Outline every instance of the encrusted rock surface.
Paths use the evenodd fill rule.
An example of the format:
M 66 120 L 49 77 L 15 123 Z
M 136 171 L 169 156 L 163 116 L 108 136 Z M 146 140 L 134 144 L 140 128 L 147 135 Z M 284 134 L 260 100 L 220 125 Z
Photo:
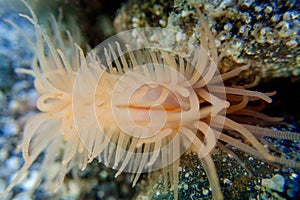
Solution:
M 259 199 L 298 199 L 300 196 L 300 191 L 299 172 L 286 168 L 280 168 L 268 164 L 239 151 L 234 150 L 245 164 L 246 168 L 244 168 L 226 153 L 218 152 L 213 157 L 218 172 L 220 183 L 225 199 L 248 199 L 252 200 Z M 212 193 L 206 174 L 197 157 L 193 155 L 184 155 L 181 160 L 181 166 L 179 170 L 179 199 L 195 199 L 208 200 L 212 199 Z M 166 200 L 173 199 L 173 189 L 165 189 L 165 184 L 162 180 L 162 176 L 157 173 L 150 178 L 146 178 L 139 182 L 136 196 L 132 199 L 137 200 L 157 200 L 164 199 Z M 274 182 L 280 180 L 280 183 Z
M 252 68 L 246 73 L 244 73 L 244 77 L 249 77 L 250 74 L 255 74 L 262 78 L 287 77 L 300 75 L 300 50 L 299 45 L 300 37 L 299 33 L 300 27 L 300 14 L 299 10 L 300 6 L 299 1 L 294 0 L 278 1 L 264 1 L 242 0 L 237 1 L 229 0 L 218 0 L 214 1 L 204 0 L 175 0 L 167 3 L 161 0 L 144 1 L 136 0 L 129 0 L 120 10 L 115 20 L 114 25 L 118 31 L 147 26 L 154 26 L 170 28 L 184 33 L 197 41 L 200 36 L 198 29 L 200 25 L 197 15 L 193 6 L 194 4 L 198 5 L 206 16 L 212 31 L 216 38 L 216 43 L 219 53 L 225 53 L 225 56 L 219 64 L 221 73 L 237 67 L 244 63 L 252 62 Z

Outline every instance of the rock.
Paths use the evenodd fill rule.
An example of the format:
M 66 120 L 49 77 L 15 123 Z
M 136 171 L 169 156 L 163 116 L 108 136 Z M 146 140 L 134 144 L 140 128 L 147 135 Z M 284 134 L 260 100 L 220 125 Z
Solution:
M 282 192 L 284 191 L 285 181 L 284 177 L 278 174 L 274 175 L 271 179 L 263 179 L 262 182 L 262 186 L 263 186 L 271 190 L 276 190 L 274 191 Z
M 12 136 L 17 134 L 19 129 L 19 127 L 17 123 L 14 119 L 4 118 L 0 120 L 4 122 L 3 129 L 3 131 L 4 135 L 8 137 L 8 136 Z
M 7 168 L 13 171 L 15 171 L 19 169 L 21 165 L 21 161 L 19 157 L 15 156 L 13 156 L 6 160 L 5 164 Z
M 253 67 L 243 74 L 243 77 L 247 79 L 251 74 L 255 74 L 262 78 L 287 77 L 300 75 L 300 58 L 299 33 L 300 29 L 299 16 L 299 5 L 298 1 L 291 0 L 278 3 L 275 1 L 244 1 L 222 0 L 216 1 L 202 0 L 198 1 L 190 0 L 184 1 L 180 0 L 168 1 L 157 0 L 151 1 L 129 0 L 120 10 L 114 22 L 115 27 L 118 32 L 129 29 L 148 26 L 157 27 L 164 27 L 183 32 L 192 39 L 196 39 L 195 44 L 199 45 L 198 39 L 200 37 L 198 29 L 200 25 L 197 15 L 192 4 L 196 3 L 205 15 L 210 27 L 216 38 L 215 42 L 219 52 L 226 54 L 220 63 L 219 68 L 222 73 L 238 67 L 243 63 L 252 62 Z M 182 46 L 185 52 L 186 48 Z
M 16 195 L 15 195 L 13 199 L 16 200 L 31 200 L 32 199 L 28 193 L 24 192 L 20 193 Z
M 29 190 L 33 188 L 33 187 L 36 183 L 37 182 L 40 175 L 41 174 L 37 171 L 31 171 L 28 177 L 21 185 L 22 189 L 27 190 Z

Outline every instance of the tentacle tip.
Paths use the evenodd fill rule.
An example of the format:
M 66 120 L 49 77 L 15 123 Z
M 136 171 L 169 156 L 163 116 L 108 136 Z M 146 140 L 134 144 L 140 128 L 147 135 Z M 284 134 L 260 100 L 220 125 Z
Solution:
M 66 166 L 67 165 L 67 161 L 65 160 L 63 160 L 62 163 L 63 166 Z
M 115 163 L 112 168 L 115 169 L 118 167 L 118 163 Z
M 229 101 L 225 101 L 223 106 L 225 107 L 223 108 L 229 108 L 230 106 L 230 102 Z
M 264 94 L 263 93 L 263 97 L 260 98 L 262 99 L 266 102 L 268 103 L 272 103 L 273 102 L 272 97 L 271 99 L 268 95 Z
M 135 187 L 137 181 L 134 181 L 132 185 L 132 188 Z

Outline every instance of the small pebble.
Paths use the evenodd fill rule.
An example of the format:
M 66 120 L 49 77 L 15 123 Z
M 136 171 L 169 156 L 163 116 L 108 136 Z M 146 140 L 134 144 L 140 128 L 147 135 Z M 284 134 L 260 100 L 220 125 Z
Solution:
M 6 136 L 13 136 L 17 134 L 19 128 L 18 125 L 15 120 L 11 119 L 9 120 L 7 120 L 4 125 L 3 127 L 3 131 Z
M 29 194 L 25 192 L 21 192 L 23 193 L 20 193 L 14 196 L 13 200 L 32 200 L 32 199 L 29 195 Z
M 19 169 L 21 165 L 21 161 L 19 157 L 15 156 L 13 156 L 6 160 L 5 164 L 7 168 L 9 168 L 11 170 L 15 171 Z
M 108 174 L 108 172 L 104 170 L 102 170 L 99 175 L 99 176 L 101 180 L 105 180 L 107 178 Z
M 185 189 L 183 190 L 188 190 L 189 186 L 186 184 L 184 184 L 183 188 Z
M 189 173 L 186 173 L 185 176 L 185 178 L 188 178 L 189 177 Z
M 284 190 L 285 181 L 284 176 L 276 174 L 278 175 L 274 175 L 271 179 L 264 179 L 262 180 L 262 184 L 263 186 L 272 190 L 278 191 L 279 192 L 283 192 Z
M 225 178 L 223 182 L 225 184 L 232 185 L 232 181 L 226 178 Z
M 202 194 L 206 196 L 208 195 L 209 191 L 208 189 L 202 189 Z
M 30 172 L 29 178 L 23 182 L 21 186 L 24 190 L 28 190 L 32 188 L 36 183 L 39 177 L 39 172 L 37 171 L 34 171 Z
M 292 173 L 290 177 L 292 179 L 296 179 L 300 176 L 298 174 L 294 173 Z

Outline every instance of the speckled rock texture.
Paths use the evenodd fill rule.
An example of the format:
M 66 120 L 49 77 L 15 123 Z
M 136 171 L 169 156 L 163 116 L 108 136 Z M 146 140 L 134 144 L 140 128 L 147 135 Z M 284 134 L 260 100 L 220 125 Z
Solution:
M 252 62 L 252 68 L 242 75 L 248 78 L 250 74 L 255 74 L 262 78 L 288 77 L 300 75 L 300 50 L 299 46 L 300 14 L 299 12 L 300 4 L 298 0 L 266 1 L 242 0 L 237 1 L 229 0 L 218 0 L 214 1 L 204 0 L 176 0 L 172 1 L 154 0 L 149 1 L 143 0 L 129 0 L 120 10 L 114 22 L 115 28 L 119 31 L 140 27 L 148 26 L 165 27 L 186 33 L 189 38 L 196 39 L 194 43 L 198 43 L 200 35 L 198 30 L 200 25 L 197 15 L 193 6 L 197 5 L 206 16 L 212 31 L 216 38 L 216 43 L 219 52 L 226 55 L 219 64 L 219 68 L 222 73 L 237 67 L 244 63 Z M 188 51 L 186 48 L 182 51 Z
M 225 199 L 247 199 L 251 200 L 264 199 L 300 199 L 300 191 L 299 172 L 289 168 L 279 168 L 276 166 L 263 162 L 235 149 L 234 151 L 244 163 L 246 167 L 243 167 L 227 154 L 223 152 L 219 152 L 214 155 L 213 158 L 216 165 L 223 194 Z M 179 199 L 191 199 L 208 200 L 212 199 L 212 192 L 205 172 L 196 155 L 184 155 L 181 160 L 181 164 L 179 170 Z M 137 191 L 138 192 L 133 199 L 136 200 L 161 200 L 159 199 L 169 200 L 173 199 L 173 195 L 174 191 L 169 189 L 165 190 L 165 184 L 162 180 L 162 176 L 155 174 L 150 179 L 146 178 L 139 183 Z

